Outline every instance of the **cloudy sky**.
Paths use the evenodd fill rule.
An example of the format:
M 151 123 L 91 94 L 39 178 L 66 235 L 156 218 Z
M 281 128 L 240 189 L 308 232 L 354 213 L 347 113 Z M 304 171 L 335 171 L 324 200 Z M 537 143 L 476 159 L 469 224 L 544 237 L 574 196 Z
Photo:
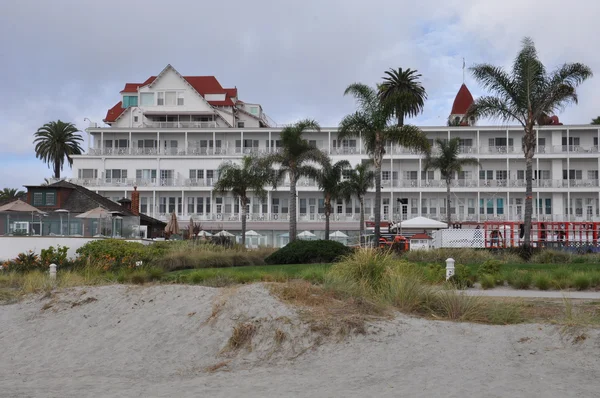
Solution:
M 119 92 L 126 82 L 138 82 L 158 73 L 170 62 L 183 75 L 215 75 L 224 86 L 237 86 L 241 99 L 260 103 L 271 118 L 281 125 L 308 117 L 318 120 L 322 126 L 336 126 L 343 115 L 354 110 L 354 102 L 341 94 L 348 84 L 356 81 L 375 85 L 388 68 L 408 67 L 419 70 L 429 97 L 423 114 L 411 122 L 420 125 L 444 125 L 462 78 L 462 57 L 468 66 L 483 62 L 508 66 L 518 50 L 523 36 L 530 35 L 535 41 L 541 58 L 549 69 L 565 62 L 584 62 L 599 75 L 579 88 L 580 104 L 569 108 L 559 116 L 564 123 L 586 124 L 600 112 L 600 55 L 594 45 L 600 36 L 600 3 L 593 0 L 500 0 L 388 0 L 255 0 L 251 1 L 143 0 L 0 0 L 0 160 L 0 188 L 39 183 L 53 173 L 33 155 L 32 135 L 43 123 L 59 119 L 73 122 L 81 129 L 85 128 L 84 117 L 100 123 L 107 110 L 120 99 Z M 467 72 L 466 82 L 475 96 L 483 93 Z

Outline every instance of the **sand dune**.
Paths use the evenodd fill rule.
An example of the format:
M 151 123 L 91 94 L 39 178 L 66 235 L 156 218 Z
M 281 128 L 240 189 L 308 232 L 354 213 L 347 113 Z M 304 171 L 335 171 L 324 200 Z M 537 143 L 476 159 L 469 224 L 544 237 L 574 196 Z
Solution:
M 31 297 L 16 304 L 0 306 L 0 397 L 236 397 L 294 396 L 317 397 L 479 396 L 494 397 L 596 397 L 600 388 L 600 335 L 597 330 L 577 331 L 586 337 L 574 341 L 575 335 L 560 333 L 557 327 L 546 325 L 493 326 L 431 321 L 398 315 L 395 319 L 370 325 L 367 335 L 350 336 L 341 342 L 329 341 L 317 345 L 320 337 L 301 321 L 297 311 L 273 298 L 264 286 L 257 284 L 231 289 L 217 289 L 194 286 L 156 286 L 146 287 L 112 286 L 79 288 L 56 293 L 48 297 Z M 230 342 L 233 329 L 241 324 L 251 325 L 254 332 L 250 345 L 232 348 Z

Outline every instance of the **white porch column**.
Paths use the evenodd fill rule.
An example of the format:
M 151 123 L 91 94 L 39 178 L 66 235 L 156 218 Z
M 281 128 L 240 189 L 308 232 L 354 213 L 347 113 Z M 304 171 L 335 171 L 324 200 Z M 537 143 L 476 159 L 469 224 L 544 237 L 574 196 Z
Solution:
M 270 130 L 268 133 L 267 154 L 272 152 L 272 133 Z
M 362 134 L 360 131 L 359 136 L 359 154 L 363 155 L 362 154 L 363 147 L 362 138 Z
M 90 142 L 91 136 L 89 132 L 89 130 L 88 132 L 86 128 L 87 136 L 87 145 L 88 143 L 87 148 L 88 148 L 87 151 L 88 155 L 90 152 L 90 147 L 91 149 Z
M 328 153 L 331 154 L 331 131 L 328 131 Z
M 157 154 L 160 154 L 161 152 L 161 145 L 160 136 L 160 132 L 157 132 Z
M 129 139 L 128 152 L 131 156 L 132 152 L 132 145 L 133 147 L 132 138 L 132 133 L 130 130 L 129 135 Z
M 242 156 L 244 153 L 244 135 L 243 131 L 244 130 L 240 131 L 241 136 L 240 149 Z
M 100 148 L 99 148 L 101 152 L 100 153 L 100 154 L 104 154 L 104 133 L 105 132 L 101 131 L 101 137 Z
M 272 198 L 272 193 L 269 189 L 269 191 L 267 191 L 267 215 L 266 220 L 268 220 L 268 221 L 272 219 L 271 210 L 272 212 L 271 205 L 271 201 L 272 203 L 271 196 Z
M 477 154 L 480 154 L 480 130 L 477 130 L 477 138 L 476 136 L 477 142 Z
M 481 203 L 480 198 L 481 200 L 481 194 L 479 190 L 477 193 L 477 194 L 476 213 L 477 211 L 477 222 L 479 223 L 481 220 L 481 213 L 480 206 L 481 208 Z
M 184 191 L 182 188 L 181 194 L 182 200 L 181 198 L 182 204 L 182 208 L 181 215 L 182 217 L 188 215 L 187 210 L 187 205 L 185 201 L 185 198 Z
M 156 191 L 155 188 L 152 192 L 153 196 L 152 209 L 152 217 L 155 218 L 156 218 L 156 205 L 157 207 L 156 200 Z
M 213 155 L 216 151 L 216 133 L 217 132 L 213 131 L 213 153 L 212 153 Z M 210 147 L 207 149 L 210 150 Z
M 188 133 L 186 130 L 184 137 L 184 149 L 186 156 L 188 153 Z

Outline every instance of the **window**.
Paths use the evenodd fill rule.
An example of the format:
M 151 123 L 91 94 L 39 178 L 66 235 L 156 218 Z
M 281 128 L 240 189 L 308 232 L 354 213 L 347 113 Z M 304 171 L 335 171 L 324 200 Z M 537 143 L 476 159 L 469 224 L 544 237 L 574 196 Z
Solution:
M 576 146 L 580 145 L 580 138 L 578 137 L 569 137 L 567 142 L 567 137 L 562 137 L 562 145 L 565 146 L 567 145 L 572 146 Z M 568 145 L 567 143 L 568 141 Z
M 154 93 L 141 93 L 140 96 L 140 102 L 141 106 L 154 106 Z
M 550 170 L 535 170 L 534 173 L 534 179 L 548 180 L 551 178 L 550 175 Z
M 167 198 L 165 197 L 161 197 L 159 200 L 159 213 L 162 214 L 166 214 L 167 206 Z
M 192 180 L 199 180 L 204 179 L 204 170 L 202 169 L 190 169 L 189 172 L 189 178 Z
M 504 213 L 504 199 L 502 198 L 497 198 L 496 204 L 497 206 L 497 214 L 499 215 L 503 215 Z
M 157 172 L 156 169 L 137 169 L 136 172 L 136 179 L 139 180 L 155 180 L 157 176 Z
M 548 198 L 549 199 L 545 199 L 545 213 L 548 215 L 552 214 L 552 199 Z
M 258 107 L 254 106 L 252 107 L 250 107 L 250 113 L 254 115 L 258 115 L 259 111 Z
M 245 127 L 244 122 L 238 122 L 237 125 L 238 128 L 243 128 Z
M 169 214 L 175 212 L 176 198 L 174 197 L 169 197 L 168 200 L 168 212 Z
M 160 105 L 164 105 L 164 92 L 158 92 L 157 95 L 157 105 L 162 106 Z
M 487 214 L 489 215 L 493 215 L 494 213 L 494 203 L 493 199 L 488 199 L 487 202 Z
M 480 170 L 479 175 L 479 179 L 482 180 L 492 180 L 495 178 L 493 177 L 494 171 L 492 170 Z
M 183 199 L 182 197 L 178 197 L 177 200 L 177 214 L 181 215 L 183 212 Z
M 473 140 L 471 139 L 459 139 L 459 146 L 462 147 L 472 147 L 473 145 Z
M 581 180 L 582 178 L 582 170 L 576 170 L 570 169 L 572 170 L 568 170 L 568 174 L 567 175 L 567 170 L 563 170 L 563 180 L 569 179 L 570 180 Z
M 133 106 L 137 106 L 138 104 L 138 97 L 136 96 L 125 96 L 123 97 L 122 108 L 127 108 Z
M 146 214 L 148 213 L 148 198 L 146 197 L 140 197 L 140 212 Z
M 417 171 L 404 171 L 403 174 L 404 179 L 407 180 L 417 180 L 418 178 L 418 176 Z
M 525 170 L 517 170 L 517 180 L 524 180 L 525 178 Z
M 44 204 L 43 201 L 43 193 L 39 192 L 35 192 L 33 195 L 33 205 L 36 206 L 41 206 Z
M 593 145 L 597 147 L 598 145 L 598 137 L 593 137 Z
M 387 181 L 385 180 L 390 180 L 390 171 L 382 171 L 382 180 Z
M 214 170 L 206 170 L 206 178 L 209 179 L 213 179 L 214 177 Z
M 588 170 L 588 179 L 591 180 L 598 180 L 598 170 Z
M 507 178 L 507 174 L 508 174 L 506 170 L 496 170 L 496 179 L 499 180 L 506 180 Z
M 424 180 L 433 180 L 434 178 L 434 172 L 433 170 L 429 170 L 427 171 L 422 171 L 421 174 L 421 179 Z
M 136 122 L 137 124 L 138 120 L 138 116 L 134 116 L 134 122 Z
M 204 197 L 196 197 L 196 213 L 199 214 L 204 214 Z M 207 199 L 207 203 L 208 205 L 208 201 Z
M 45 195 L 45 205 L 48 206 L 53 206 L 56 204 L 56 200 L 55 193 L 53 192 L 46 192 Z
M 544 138 L 538 138 L 538 146 L 543 147 L 546 145 L 546 139 Z
M 126 179 L 127 177 L 127 170 L 123 169 L 109 169 L 107 170 L 106 171 L 106 180 L 109 181 L 113 179 Z
M 472 178 L 472 171 L 462 171 L 458 173 L 458 179 L 463 180 L 471 180 Z
M 172 170 L 160 170 L 160 178 L 163 179 L 172 179 L 173 177 L 174 171 Z
M 98 170 L 96 169 L 79 169 L 78 172 L 78 178 L 83 179 L 90 179 L 97 178 L 97 174 Z
M 177 102 L 177 93 L 174 91 L 169 91 L 165 92 L 165 105 L 168 106 L 175 106 Z
M 184 104 L 184 92 L 178 92 L 177 95 L 177 105 L 179 106 L 183 106 Z

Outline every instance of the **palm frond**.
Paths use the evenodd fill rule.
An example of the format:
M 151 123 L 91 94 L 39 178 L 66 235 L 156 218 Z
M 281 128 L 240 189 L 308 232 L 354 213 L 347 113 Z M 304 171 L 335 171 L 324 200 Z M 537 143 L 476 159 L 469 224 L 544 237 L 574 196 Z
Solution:
M 497 119 L 505 122 L 509 122 L 514 119 L 524 126 L 527 121 L 525 116 L 517 109 L 515 109 L 512 103 L 508 102 L 501 98 L 490 96 L 484 96 L 476 99 L 474 102 L 469 108 L 467 112 L 468 117 Z
M 396 144 L 425 153 L 429 152 L 430 148 L 429 142 L 425 133 L 417 127 L 412 125 L 404 125 L 402 126 L 391 126 L 386 129 L 384 133 L 384 138 L 386 141 L 390 141 Z

